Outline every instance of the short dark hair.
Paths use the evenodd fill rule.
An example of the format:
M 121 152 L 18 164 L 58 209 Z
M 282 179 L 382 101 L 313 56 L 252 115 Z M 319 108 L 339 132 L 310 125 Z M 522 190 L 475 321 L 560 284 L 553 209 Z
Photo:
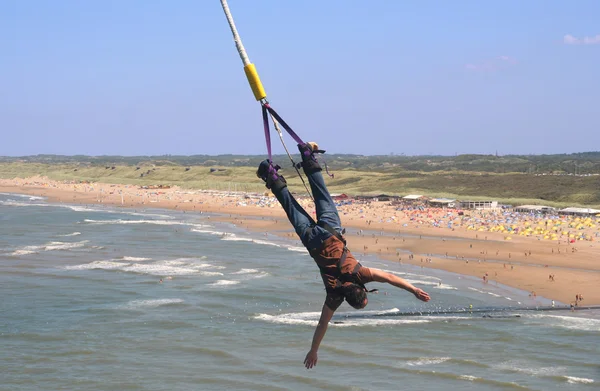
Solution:
M 364 308 L 364 302 L 367 296 L 365 289 L 361 286 L 357 284 L 352 283 L 347 285 L 343 287 L 344 296 L 349 305 L 350 305 L 356 309 Z

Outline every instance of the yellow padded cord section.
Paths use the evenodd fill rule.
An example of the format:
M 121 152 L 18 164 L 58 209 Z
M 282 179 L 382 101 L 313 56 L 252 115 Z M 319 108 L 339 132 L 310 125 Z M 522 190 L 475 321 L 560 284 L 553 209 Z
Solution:
M 259 101 L 266 98 L 266 93 L 258 75 L 255 65 L 251 63 L 244 67 L 244 71 L 253 93 L 257 101 Z

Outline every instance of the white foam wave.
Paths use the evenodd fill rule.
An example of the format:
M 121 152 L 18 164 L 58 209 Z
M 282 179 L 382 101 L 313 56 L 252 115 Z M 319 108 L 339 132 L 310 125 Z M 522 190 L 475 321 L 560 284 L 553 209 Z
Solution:
M 116 262 L 117 261 L 94 261 L 90 263 L 66 267 L 67 270 L 82 270 L 91 269 L 118 270 L 135 273 L 161 276 L 186 275 L 215 276 L 222 276 L 224 273 L 203 270 L 201 269 L 216 267 L 209 264 L 199 264 L 192 261 L 178 260 L 173 260 L 159 261 L 151 263 L 136 263 Z
M 55 206 L 64 207 L 76 212 L 106 212 L 106 210 L 104 209 L 92 208 L 83 206 L 69 205 L 53 205 Z
M 122 257 L 123 262 L 124 261 L 136 262 L 140 261 L 147 261 L 151 260 L 151 258 L 139 257 L 126 256 Z
M 491 292 L 485 291 L 472 287 L 468 287 L 468 289 L 482 294 L 488 294 L 497 297 L 502 297 L 502 296 Z
M 13 200 L 9 200 L 3 201 L 5 200 L 0 200 L 0 205 L 11 206 L 16 206 L 20 207 L 27 206 L 35 206 L 35 204 L 20 202 Z
M 457 288 L 453 286 L 445 284 L 441 284 L 440 286 L 439 284 L 436 286 L 434 286 L 434 289 L 447 290 L 457 290 Z
M 220 236 L 228 236 L 232 237 L 235 236 L 234 234 L 220 231 L 209 230 L 203 229 L 194 228 L 190 230 L 193 232 L 202 233 L 203 233 Z
M 198 263 L 199 260 L 202 261 L 208 257 L 203 256 L 198 258 L 178 258 L 174 260 L 170 260 L 162 261 L 161 262 L 168 265 L 190 265 L 194 268 L 199 269 L 225 269 L 225 266 L 214 265 L 209 263 L 203 262 Z
M 159 225 L 163 225 L 167 226 L 176 225 L 188 226 L 197 227 L 191 230 L 196 232 L 198 228 L 206 227 L 206 225 L 184 222 L 179 221 L 161 220 L 126 220 L 122 219 L 110 220 L 101 220 L 85 219 L 84 222 L 97 225 L 106 224 L 119 224 L 123 225 L 130 224 L 140 224 Z
M 434 286 L 439 285 L 439 282 L 431 281 L 417 280 L 407 277 L 404 278 L 409 282 L 414 285 L 415 284 L 427 285 Z
M 11 196 L 23 198 L 27 198 L 30 200 L 43 200 L 44 198 L 44 197 L 28 195 L 26 194 L 8 193 L 0 192 L 0 195 Z
M 70 270 L 89 270 L 93 269 L 114 270 L 119 270 L 130 264 L 121 262 L 107 261 L 94 261 L 90 263 L 71 266 L 66 266 L 65 269 Z
M 111 210 L 112 213 L 118 213 L 135 216 L 150 217 L 151 217 L 159 219 L 172 219 L 176 218 L 174 216 L 162 214 L 148 213 L 132 212 L 120 210 Z
M 566 367 L 528 367 L 526 362 L 520 361 L 510 361 L 501 363 L 495 367 L 501 370 L 505 370 L 523 373 L 534 376 L 554 376 L 558 373 L 562 373 L 566 372 Z
M 414 366 L 433 365 L 442 363 L 451 359 L 450 357 L 424 357 L 416 360 L 414 360 L 407 362 L 408 367 L 409 366 Z
M 77 242 L 50 242 L 43 245 L 34 246 L 36 245 L 22 247 L 17 249 L 8 255 L 15 256 L 33 254 L 45 251 L 68 250 L 82 247 L 90 241 L 87 240 Z
M 185 301 L 182 299 L 151 299 L 147 300 L 134 300 L 120 307 L 121 308 L 133 309 L 136 308 L 155 308 L 161 306 L 176 304 L 182 303 Z
M 242 269 L 236 272 L 230 273 L 233 274 L 246 274 L 256 273 L 260 272 L 256 269 L 248 269 L 242 268 Z
M 240 281 L 234 280 L 218 280 L 215 282 L 207 285 L 216 286 L 225 286 L 236 285 L 240 283 Z
M 238 241 L 249 242 L 257 244 L 277 247 L 284 248 L 290 251 L 306 253 L 307 252 L 306 248 L 297 246 L 289 246 L 273 242 L 257 239 L 246 237 L 239 237 L 234 234 L 230 233 L 226 233 L 217 231 L 201 230 L 193 230 L 191 230 L 195 232 L 208 233 L 222 236 L 221 240 L 228 241 Z
M 568 376 L 564 376 L 568 383 L 574 384 L 579 383 L 586 384 L 590 384 L 594 383 L 594 380 L 593 379 L 583 378 Z
M 600 319 L 585 318 L 579 317 L 543 314 L 532 314 L 528 317 L 534 318 L 543 319 L 546 324 L 550 326 L 560 327 L 568 329 L 586 331 L 600 331 Z M 548 322 L 549 319 L 552 322 Z
M 301 313 L 299 314 L 284 314 L 280 315 L 258 314 L 254 319 L 276 324 L 317 326 L 320 313 Z M 387 325 L 400 325 L 405 324 L 428 323 L 428 320 L 406 319 L 379 319 L 358 318 L 354 319 L 333 320 L 329 327 L 361 327 Z
M 357 320 L 347 321 L 345 320 L 340 323 L 335 323 L 331 326 L 340 327 L 350 327 L 381 326 L 400 325 L 411 324 L 430 323 L 430 321 L 425 319 L 355 319 Z
M 65 208 L 70 209 L 77 212 L 107 212 L 103 209 L 92 208 L 80 206 L 65 204 L 41 203 L 29 203 L 21 202 L 13 200 L 8 200 L 6 201 L 0 201 L 0 203 L 7 206 L 28 207 L 52 207 Z M 34 198 L 30 198 L 31 201 L 44 199 L 39 197 Z
M 282 246 L 276 243 L 263 240 L 253 240 L 253 243 L 255 243 L 259 244 L 272 246 L 276 247 L 280 247 Z
M 474 376 L 468 375 L 461 375 L 460 374 L 459 379 L 465 380 L 472 381 L 479 379 L 479 378 Z
M 131 264 L 123 268 L 123 271 L 160 276 L 167 275 L 191 275 L 214 276 L 222 276 L 223 274 L 219 272 L 212 272 L 199 270 L 192 265 L 178 266 L 172 266 L 165 263 L 158 262 L 150 264 Z
M 299 247 L 294 246 L 290 247 L 285 248 L 290 251 L 297 252 L 306 253 L 307 251 L 308 250 L 304 247 Z
M 238 237 L 233 234 L 229 234 L 231 235 L 224 236 L 222 239 L 222 240 L 227 241 L 239 241 L 252 242 L 253 240 L 253 239 L 245 237 Z
M 254 243 L 263 245 L 267 245 L 277 247 L 282 247 L 281 245 L 276 243 L 258 239 L 254 239 L 246 237 L 239 237 L 232 233 L 227 233 L 218 231 L 202 230 L 193 230 L 194 232 L 209 233 L 215 235 L 219 235 L 223 236 L 220 240 L 229 241 L 241 241 Z
M 393 314 L 400 312 L 401 311 L 397 308 L 391 308 L 393 309 L 383 310 L 361 310 L 360 312 L 360 316 L 379 316 Z M 350 313 L 345 313 L 348 315 L 356 314 L 356 312 L 348 312 Z
M 65 237 L 69 237 L 81 235 L 81 232 L 75 232 L 68 234 L 60 235 L 58 236 Z
M 251 275 L 251 277 L 249 278 L 256 279 L 263 278 L 269 276 L 270 276 L 270 274 L 266 272 L 262 272 L 255 274 Z
M 331 321 L 330 327 L 361 327 L 387 325 L 402 325 L 407 324 L 430 323 L 429 319 L 394 319 L 359 317 L 343 317 L 343 312 L 340 318 L 336 318 Z M 288 313 L 275 315 L 265 314 L 258 314 L 253 319 L 264 321 L 270 323 L 292 325 L 299 325 L 316 326 L 320 317 L 320 312 L 302 312 L 298 313 Z M 396 308 L 382 311 L 378 310 L 366 311 L 361 311 L 360 315 L 381 315 L 394 313 L 400 311 Z

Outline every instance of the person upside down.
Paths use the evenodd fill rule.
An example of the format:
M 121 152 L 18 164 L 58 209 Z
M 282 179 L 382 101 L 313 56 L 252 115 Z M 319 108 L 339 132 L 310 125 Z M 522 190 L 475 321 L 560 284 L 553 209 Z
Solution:
M 319 268 L 326 291 L 326 297 L 318 324 L 315 330 L 310 351 L 305 355 L 304 366 L 309 369 L 316 365 L 318 360 L 317 352 L 333 315 L 345 299 L 354 309 L 363 309 L 368 303 L 366 284 L 370 282 L 387 283 L 410 292 L 418 299 L 426 302 L 430 300 L 429 294 L 396 275 L 377 269 L 362 266 L 347 248 L 337 208 L 326 186 L 315 154 L 325 153 L 313 142 L 298 145 L 302 158 L 301 165 L 309 181 L 315 202 L 317 221 L 312 218 L 289 192 L 285 178 L 276 171 L 281 167 L 272 164 L 268 159 L 261 162 L 257 171 L 257 176 L 262 179 L 277 198 L 300 239 Z

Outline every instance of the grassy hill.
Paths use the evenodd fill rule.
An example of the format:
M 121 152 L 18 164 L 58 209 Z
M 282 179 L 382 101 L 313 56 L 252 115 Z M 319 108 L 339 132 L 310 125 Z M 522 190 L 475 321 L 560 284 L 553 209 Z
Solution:
M 455 157 L 435 156 L 379 156 L 335 155 L 327 156 L 327 164 L 336 177 L 327 181 L 332 192 L 354 194 L 388 194 L 403 195 L 411 193 L 467 199 L 496 199 L 502 202 L 515 204 L 534 203 L 555 206 L 600 206 L 600 174 L 600 158 L 600 152 L 566 155 L 505 156 L 475 155 L 460 155 Z M 18 158 L 0 157 L 0 178 L 28 177 L 38 175 L 57 180 L 82 181 L 145 185 L 167 184 L 192 189 L 210 189 L 260 192 L 265 189 L 255 174 L 256 166 L 265 157 L 228 155 L 212 156 L 139 156 L 135 157 L 107 156 L 102 157 L 38 155 Z M 292 188 L 299 192 L 304 192 L 301 183 L 286 156 L 277 156 L 273 159 L 284 167 L 283 172 Z

